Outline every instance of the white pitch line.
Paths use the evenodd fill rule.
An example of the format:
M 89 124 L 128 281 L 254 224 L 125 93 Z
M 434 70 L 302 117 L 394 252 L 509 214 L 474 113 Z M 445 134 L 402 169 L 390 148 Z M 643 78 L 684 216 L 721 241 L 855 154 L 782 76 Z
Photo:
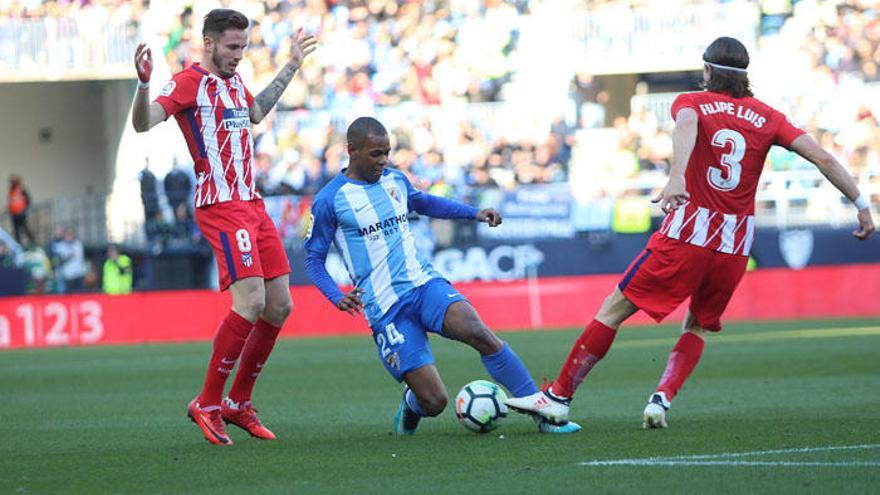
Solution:
M 880 462 L 860 461 L 824 462 L 820 461 L 810 462 L 782 461 L 719 461 L 657 460 L 645 459 L 643 460 L 633 459 L 631 460 L 609 461 L 593 461 L 580 463 L 581 466 L 643 466 L 647 467 L 656 466 L 758 466 L 781 467 L 880 467 Z
M 796 453 L 820 452 L 846 450 L 859 450 L 880 448 L 880 444 L 862 444 L 858 445 L 838 446 L 813 447 L 795 448 L 753 451 L 745 452 L 712 454 L 663 457 L 654 458 L 654 459 L 673 460 L 679 459 L 683 460 L 698 459 L 727 458 L 751 456 L 764 455 L 770 455 Z
M 681 465 L 690 466 L 818 466 L 845 467 L 880 466 L 880 461 L 779 461 L 745 461 L 723 460 L 733 458 L 753 456 L 838 451 L 876 449 L 880 448 L 880 444 L 862 444 L 860 445 L 813 447 L 742 452 L 663 457 L 655 457 L 635 459 L 600 460 L 579 462 L 580 466 L 677 466 Z

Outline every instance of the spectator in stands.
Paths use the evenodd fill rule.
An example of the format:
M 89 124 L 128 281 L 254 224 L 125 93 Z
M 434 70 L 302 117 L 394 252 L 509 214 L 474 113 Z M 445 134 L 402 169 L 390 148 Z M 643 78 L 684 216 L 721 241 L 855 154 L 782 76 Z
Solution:
M 4 243 L 0 241 L 0 268 L 4 269 L 8 269 L 15 268 L 16 266 L 14 253 L 9 250 L 8 246 Z
M 171 209 L 176 215 L 180 205 L 185 205 L 187 216 L 191 216 L 190 206 L 190 195 L 193 190 L 193 185 L 189 175 L 180 167 L 178 162 L 175 160 L 173 168 L 165 177 L 163 181 L 163 185 L 168 202 Z
M 83 278 L 83 282 L 81 292 L 97 292 L 101 290 L 100 283 L 100 277 L 96 265 L 91 260 L 87 259 L 85 260 L 86 267 L 86 273 Z
M 22 258 L 22 267 L 29 272 L 29 280 L 27 286 L 27 292 L 34 294 L 43 294 L 51 291 L 51 281 L 53 277 L 52 265 L 46 253 L 39 244 L 33 243 L 25 243 Z
M 576 130 L 561 116 L 555 118 L 551 124 L 550 136 L 548 138 L 548 143 L 552 143 L 554 152 L 554 160 L 561 164 L 566 171 L 572 154 L 572 150 L 576 142 L 574 132 Z
M 798 0 L 762 0 L 759 2 L 761 11 L 760 30 L 763 35 L 773 34 L 779 31 L 786 19 L 791 16 L 792 12 L 793 6 Z
M 609 96 L 595 76 L 589 73 L 579 72 L 575 76 L 572 82 L 570 90 L 572 100 L 575 105 L 578 124 L 583 128 L 599 128 L 605 126 L 606 114 L 606 106 Z
M 102 284 L 104 293 L 111 295 L 129 294 L 132 290 L 133 278 L 132 260 L 129 256 L 120 253 L 118 246 L 110 244 L 107 250 L 107 258 L 103 265 Z
M 55 292 L 62 294 L 66 292 L 63 278 L 61 276 L 60 268 L 62 260 L 59 249 L 64 239 L 64 234 L 65 228 L 61 225 L 56 225 L 53 232 L 48 248 L 48 254 L 53 272 Z
M 301 159 L 304 163 L 302 174 L 302 181 L 298 193 L 308 195 L 316 194 L 324 184 L 329 181 L 324 173 L 322 161 L 313 155 L 309 154 Z
M 27 216 L 30 203 L 30 197 L 22 182 L 21 178 L 16 175 L 11 175 L 9 181 L 9 185 L 7 209 L 11 217 L 14 231 L 13 234 L 16 241 L 20 244 L 23 242 L 23 235 L 27 237 L 31 244 L 36 243 L 35 238 L 27 223 Z
M 161 212 L 159 202 L 158 180 L 151 170 L 147 161 L 139 176 L 141 198 L 144 210 L 145 226 L 148 241 L 152 240 L 152 234 L 154 230 L 154 224 L 161 222 Z
M 70 227 L 64 228 L 64 236 L 55 246 L 56 253 L 60 262 L 58 268 L 59 274 L 64 286 L 60 288 L 59 293 L 73 293 L 82 292 L 85 287 L 85 279 L 90 270 L 85 260 L 84 247 L 82 243 L 77 237 L 75 231 Z
M 165 241 L 165 248 L 179 250 L 191 250 L 203 240 L 196 225 L 194 218 L 190 215 L 188 205 L 186 204 L 179 204 L 175 210 L 175 221 Z

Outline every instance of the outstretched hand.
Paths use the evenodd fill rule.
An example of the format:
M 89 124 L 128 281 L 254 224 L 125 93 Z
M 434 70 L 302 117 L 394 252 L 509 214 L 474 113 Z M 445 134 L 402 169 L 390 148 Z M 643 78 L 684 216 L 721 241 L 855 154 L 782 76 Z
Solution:
M 339 310 L 347 312 L 353 316 L 362 313 L 363 309 L 363 303 L 360 296 L 364 293 L 364 289 L 360 288 L 355 288 L 346 294 L 336 305 Z
M 860 227 L 859 230 L 854 231 L 853 234 L 858 240 L 866 240 L 872 235 L 875 230 L 875 226 L 872 217 L 870 208 L 866 208 L 858 211 L 858 219 Z
M 290 56 L 290 63 L 297 67 L 301 66 L 305 58 L 317 48 L 318 39 L 313 35 L 306 35 L 303 28 L 299 28 L 293 38 Z
M 140 43 L 136 49 L 135 58 L 135 66 L 139 80 L 143 83 L 147 83 L 150 81 L 152 69 L 152 64 L 151 49 L 144 43 Z
M 487 223 L 491 227 L 496 227 L 502 223 L 502 218 L 500 213 L 494 209 L 490 208 L 481 210 L 477 214 L 475 219 L 479 222 L 483 222 Z
M 686 190 L 686 185 L 684 177 L 670 177 L 666 185 L 660 193 L 652 199 L 652 203 L 658 203 L 664 213 L 668 213 L 675 210 L 689 201 L 689 194 Z

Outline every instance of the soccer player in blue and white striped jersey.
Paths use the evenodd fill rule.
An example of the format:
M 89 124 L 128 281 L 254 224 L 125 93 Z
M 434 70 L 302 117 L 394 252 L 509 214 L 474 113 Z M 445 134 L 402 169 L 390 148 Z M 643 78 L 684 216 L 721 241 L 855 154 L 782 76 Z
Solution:
M 435 366 L 427 337 L 427 331 L 466 343 L 478 351 L 489 374 L 515 397 L 533 394 L 538 391 L 526 368 L 510 347 L 487 328 L 467 300 L 418 253 L 407 219 L 410 211 L 437 218 L 476 220 L 494 227 L 501 223 L 501 215 L 493 209 L 480 210 L 459 202 L 427 194 L 414 188 L 403 173 L 386 167 L 391 149 L 387 131 L 378 120 L 362 116 L 351 124 L 346 133 L 350 164 L 318 193 L 313 202 L 311 224 L 306 237 L 306 271 L 313 282 L 336 307 L 353 315 L 363 312 L 372 330 L 379 357 L 396 381 L 407 383 L 394 420 L 394 434 L 413 435 L 421 417 L 439 415 L 447 405 L 447 392 Z M 345 295 L 333 282 L 324 265 L 331 242 L 342 255 L 355 288 Z M 570 433 L 580 430 L 580 426 L 572 422 L 557 426 L 537 418 L 539 431 L 551 433 Z

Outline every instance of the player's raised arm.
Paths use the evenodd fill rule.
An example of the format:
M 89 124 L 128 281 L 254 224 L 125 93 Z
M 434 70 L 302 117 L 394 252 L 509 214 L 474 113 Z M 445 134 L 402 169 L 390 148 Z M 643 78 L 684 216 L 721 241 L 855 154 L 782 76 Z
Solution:
M 857 207 L 858 211 L 857 217 L 860 226 L 859 230 L 853 232 L 854 236 L 861 240 L 868 239 L 876 229 L 872 218 L 869 200 L 861 194 L 855 181 L 848 171 L 841 165 L 835 157 L 825 150 L 809 135 L 803 134 L 791 141 L 790 149 L 814 164 L 827 179 Z
M 256 96 L 254 101 L 249 110 L 251 123 L 257 124 L 262 121 L 275 105 L 304 61 L 305 57 L 312 53 L 317 47 L 317 38 L 312 35 L 306 35 L 301 27 L 292 39 L 290 59 L 266 88 Z
M 152 67 L 152 62 L 151 51 L 144 42 L 137 46 L 135 57 L 135 66 L 139 80 L 132 110 L 132 122 L 134 127 L 137 132 L 146 132 L 159 123 L 165 120 L 166 116 L 164 108 L 159 104 L 155 102 L 149 103 L 149 85 L 151 77 Z
M 663 190 L 651 201 L 658 204 L 665 214 L 676 209 L 689 200 L 689 194 L 686 190 L 685 172 L 696 142 L 698 130 L 698 117 L 696 111 L 692 108 L 686 107 L 681 109 L 676 113 L 673 135 L 673 158 L 670 167 L 669 177 L 666 185 Z
M 474 220 L 486 223 L 493 227 L 499 225 L 502 221 L 500 213 L 493 209 L 485 209 L 481 210 L 456 200 L 446 198 L 429 194 L 413 187 L 407 178 L 401 175 L 406 183 L 409 209 L 416 212 L 433 218 Z

